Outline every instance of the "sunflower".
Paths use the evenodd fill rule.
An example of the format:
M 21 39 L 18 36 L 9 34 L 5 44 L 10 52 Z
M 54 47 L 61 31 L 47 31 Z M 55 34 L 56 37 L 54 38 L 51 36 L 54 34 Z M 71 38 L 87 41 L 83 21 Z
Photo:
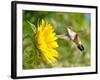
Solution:
M 57 37 L 54 35 L 56 35 L 54 31 L 53 26 L 46 21 L 45 22 L 42 18 L 42 21 L 41 21 L 39 26 L 38 27 L 37 34 L 36 32 L 37 39 L 38 47 L 40 51 L 40 54 L 44 61 L 45 59 L 47 62 L 52 64 L 53 63 L 57 62 L 58 55 L 58 51 L 57 53 L 56 49 L 58 46 L 57 41 L 56 43 Z

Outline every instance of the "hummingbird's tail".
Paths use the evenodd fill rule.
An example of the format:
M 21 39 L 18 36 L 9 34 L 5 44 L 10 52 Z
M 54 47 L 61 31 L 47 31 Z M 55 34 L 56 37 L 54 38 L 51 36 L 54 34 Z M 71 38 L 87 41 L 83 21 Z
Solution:
M 78 45 L 77 47 L 80 51 L 84 51 L 84 46 L 82 45 Z

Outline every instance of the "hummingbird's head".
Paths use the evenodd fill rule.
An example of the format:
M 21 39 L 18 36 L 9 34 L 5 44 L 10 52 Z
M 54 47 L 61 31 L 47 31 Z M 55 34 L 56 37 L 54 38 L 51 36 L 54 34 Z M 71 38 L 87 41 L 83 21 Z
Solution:
M 68 26 L 67 29 L 71 29 L 72 31 L 72 27 L 70 26 Z
M 73 31 L 71 26 L 67 27 L 67 29 L 68 35 L 71 40 L 74 40 L 76 34 L 77 33 Z

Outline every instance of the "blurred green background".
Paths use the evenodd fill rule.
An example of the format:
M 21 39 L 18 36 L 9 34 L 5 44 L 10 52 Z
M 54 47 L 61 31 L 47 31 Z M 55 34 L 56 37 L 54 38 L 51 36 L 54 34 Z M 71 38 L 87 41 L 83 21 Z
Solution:
M 87 13 L 83 13 L 65 12 L 55 12 L 39 11 L 33 11 L 23 10 L 23 69 L 27 69 L 42 68 L 60 67 L 77 67 L 84 66 L 88 66 L 92 65 L 90 63 L 91 54 L 90 50 L 91 42 L 90 38 L 91 36 L 91 22 L 90 24 L 91 18 L 91 14 Z M 41 20 L 42 19 L 44 19 L 53 26 L 57 35 L 58 35 L 62 34 L 67 33 L 66 27 L 71 26 L 72 26 L 73 30 L 77 32 L 78 33 L 84 47 L 84 51 L 82 52 L 79 50 L 77 48 L 73 43 L 73 42 L 69 40 L 65 40 L 59 39 L 57 41 L 59 45 L 59 48 L 58 46 L 57 50 L 59 53 L 59 58 L 57 63 L 51 65 L 49 64 L 44 63 L 40 60 L 39 59 L 37 55 L 36 57 L 35 51 L 32 47 L 32 39 L 31 39 L 34 35 L 30 27 L 29 28 L 30 24 L 27 21 L 31 22 L 36 28 L 37 26 Z

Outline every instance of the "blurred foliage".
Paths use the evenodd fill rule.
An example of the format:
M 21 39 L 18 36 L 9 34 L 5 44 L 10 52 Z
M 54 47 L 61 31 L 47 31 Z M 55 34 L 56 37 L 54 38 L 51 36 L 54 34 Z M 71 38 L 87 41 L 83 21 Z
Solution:
M 31 11 L 23 10 L 23 68 L 25 69 L 42 68 L 59 67 L 75 67 L 84 66 L 88 66 L 92 65 L 89 63 L 91 62 L 90 59 L 91 54 L 90 49 L 91 44 L 90 38 L 91 34 L 90 33 L 91 27 L 90 22 L 91 18 L 89 13 L 77 13 L 61 12 L 55 12 L 39 11 Z M 85 50 L 83 52 L 79 51 L 73 42 L 69 40 L 64 40 L 58 39 L 57 41 L 59 45 L 59 48 L 58 46 L 57 50 L 59 53 L 59 57 L 58 62 L 52 65 L 48 64 L 47 64 L 41 60 L 41 58 L 39 56 L 39 52 L 34 47 L 34 42 L 33 40 L 35 39 L 34 36 L 35 35 L 34 30 L 32 30 L 36 28 L 39 23 L 41 19 L 45 19 L 46 20 L 51 24 L 52 24 L 54 28 L 57 35 L 59 35 L 67 32 L 66 27 L 71 26 L 72 26 L 73 30 L 74 30 L 78 33 L 83 45 L 84 45 Z M 35 28 L 31 29 L 33 28 L 32 27 L 36 27 Z

